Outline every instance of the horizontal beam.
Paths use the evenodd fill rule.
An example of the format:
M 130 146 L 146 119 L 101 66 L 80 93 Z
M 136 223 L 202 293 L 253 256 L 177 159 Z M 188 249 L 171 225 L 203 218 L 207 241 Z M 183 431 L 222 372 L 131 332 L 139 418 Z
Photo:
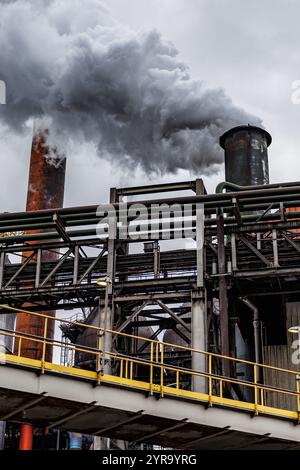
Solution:
M 194 190 L 196 185 L 196 180 L 192 181 L 189 181 L 170 183 L 151 185 L 138 186 L 134 187 L 117 188 L 118 195 L 124 196 L 133 195 L 146 194 L 150 194 L 175 191 L 190 190 L 190 189 Z
M 38 397 L 30 401 L 26 401 L 26 404 L 22 405 L 21 406 L 6 414 L 0 417 L 0 421 L 5 421 L 12 417 L 16 416 L 20 413 L 22 413 L 36 405 L 42 401 L 47 397 L 47 393 L 46 392 L 42 392 Z
M 116 295 L 114 298 L 114 302 L 121 303 L 121 302 L 136 301 L 146 300 L 167 299 L 186 299 L 184 298 L 190 299 L 190 291 L 186 291 L 188 292 L 172 292 L 168 293 L 150 294 L 144 294 L 138 295 L 140 294 L 132 295 Z

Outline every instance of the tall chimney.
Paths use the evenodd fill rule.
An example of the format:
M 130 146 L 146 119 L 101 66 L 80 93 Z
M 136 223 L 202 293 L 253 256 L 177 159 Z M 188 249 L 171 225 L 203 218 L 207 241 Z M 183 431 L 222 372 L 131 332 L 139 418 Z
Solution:
M 225 151 L 225 177 L 226 181 L 239 185 L 245 186 L 256 185 L 263 185 L 269 183 L 268 148 L 272 141 L 271 135 L 263 129 L 255 126 L 247 125 L 232 128 L 225 133 L 220 137 L 220 145 Z
M 47 139 L 48 131 L 44 130 L 37 133 L 33 138 L 29 171 L 29 175 L 26 211 L 34 211 L 38 210 L 59 208 L 63 206 L 65 178 L 66 158 L 59 155 L 49 156 L 49 149 L 47 146 Z M 28 315 L 23 313 L 17 315 L 16 327 L 16 331 L 30 334 L 36 336 L 43 336 L 44 332 L 44 319 L 37 316 Z M 42 343 L 28 340 L 22 340 L 21 355 L 32 359 L 36 359 L 40 360 L 42 356 Z M 54 261 L 58 257 L 57 253 L 43 250 L 43 254 L 42 261 Z M 54 322 L 50 321 L 48 324 L 47 335 L 50 339 L 54 337 Z M 45 361 L 51 361 L 52 355 L 52 348 L 47 346 Z M 55 311 L 47 312 L 48 315 L 55 316 Z M 30 308 L 30 304 L 27 304 L 27 308 Z M 32 254 L 27 252 L 26 256 Z M 14 346 L 17 348 L 18 344 Z

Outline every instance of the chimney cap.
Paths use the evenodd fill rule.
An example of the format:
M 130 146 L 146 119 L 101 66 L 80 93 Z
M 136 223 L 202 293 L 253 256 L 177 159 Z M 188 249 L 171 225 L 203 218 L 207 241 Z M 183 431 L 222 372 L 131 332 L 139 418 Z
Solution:
M 254 126 L 249 124 L 247 125 L 242 125 L 232 128 L 227 131 L 221 136 L 219 140 L 220 145 L 224 150 L 225 146 L 225 140 L 233 134 L 240 131 L 257 131 L 264 135 L 266 138 L 268 147 L 272 143 L 272 138 L 270 134 L 264 129 L 257 126 Z

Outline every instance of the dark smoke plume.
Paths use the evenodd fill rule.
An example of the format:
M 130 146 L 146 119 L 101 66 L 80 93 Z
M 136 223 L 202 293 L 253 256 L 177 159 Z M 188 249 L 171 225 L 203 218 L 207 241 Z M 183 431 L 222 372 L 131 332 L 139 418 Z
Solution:
M 127 166 L 134 168 L 139 167 L 148 172 L 175 172 L 180 168 L 208 173 L 223 159 L 218 144 L 218 136 L 232 126 L 247 123 L 261 125 L 260 120 L 234 105 L 222 89 L 208 89 L 202 81 L 191 79 L 186 65 L 179 61 L 175 47 L 162 39 L 157 31 L 135 33 L 115 21 L 99 0 L 17 0 L 0 2 L 0 78 L 7 84 L 7 105 L 0 115 L 7 125 L 20 132 L 32 119 L 40 127 L 50 127 L 52 140 L 65 152 L 70 141 L 93 142 L 101 157 L 114 159 Z

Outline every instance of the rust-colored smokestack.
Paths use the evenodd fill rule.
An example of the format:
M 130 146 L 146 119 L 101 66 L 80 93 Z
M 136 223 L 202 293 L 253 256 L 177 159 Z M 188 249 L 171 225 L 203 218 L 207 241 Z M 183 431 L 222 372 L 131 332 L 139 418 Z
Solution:
M 61 208 L 63 205 L 65 176 L 65 170 L 66 162 L 65 158 L 60 156 L 54 151 L 52 156 L 49 155 L 49 149 L 46 143 L 48 131 L 40 132 L 34 136 L 32 145 L 27 196 L 26 211 L 33 211 L 45 209 Z
M 40 131 L 33 138 L 29 171 L 29 175 L 26 211 L 34 211 L 38 210 L 59 208 L 63 206 L 66 159 L 58 155 L 54 151 L 50 157 L 49 153 L 49 149 L 47 145 L 47 139 L 48 131 Z M 22 313 L 17 316 L 16 331 L 30 334 L 36 336 L 43 336 L 44 332 L 44 319 Z M 43 344 L 38 342 L 27 340 L 23 340 L 21 346 L 21 355 L 28 358 L 41 360 L 42 356 Z M 57 259 L 57 253 L 44 251 L 42 261 L 50 261 Z M 48 325 L 47 330 L 47 338 L 54 338 L 54 322 L 50 321 Z M 52 357 L 52 348 L 48 346 L 46 349 L 45 361 L 51 361 Z M 55 311 L 47 312 L 48 315 L 55 316 Z M 18 348 L 18 341 L 16 341 L 15 350 Z M 30 308 L 30 304 L 27 304 L 27 308 Z M 32 253 L 26 253 L 27 256 Z

